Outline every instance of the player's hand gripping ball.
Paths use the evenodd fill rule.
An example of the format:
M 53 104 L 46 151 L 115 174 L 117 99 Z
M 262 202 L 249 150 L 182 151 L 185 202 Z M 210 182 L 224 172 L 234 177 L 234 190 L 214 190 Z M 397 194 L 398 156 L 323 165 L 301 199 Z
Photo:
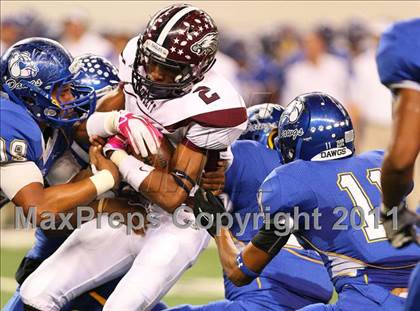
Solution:
M 153 126 L 152 122 L 148 118 L 141 116 L 125 111 L 121 111 L 118 126 L 118 130 L 121 135 L 126 138 L 128 143 L 134 151 L 135 154 L 140 155 L 144 158 L 149 155 L 157 153 L 163 136 L 157 128 Z

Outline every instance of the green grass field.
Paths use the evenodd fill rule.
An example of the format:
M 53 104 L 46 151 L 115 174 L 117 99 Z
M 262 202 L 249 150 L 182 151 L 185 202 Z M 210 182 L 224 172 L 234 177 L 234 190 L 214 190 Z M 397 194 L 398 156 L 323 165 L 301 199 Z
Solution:
M 168 306 L 173 306 L 186 303 L 191 304 L 204 304 L 216 300 L 223 299 L 223 282 L 221 268 L 218 258 L 217 250 L 214 245 L 203 252 L 194 266 L 188 270 L 166 296 L 163 300 Z M 2 308 L 13 294 L 17 285 L 14 279 L 14 274 L 21 260 L 28 249 L 28 244 L 24 247 L 16 247 L 16 243 L 22 239 L 19 235 L 16 240 L 11 242 L 13 246 L 2 243 L 0 255 L 0 287 L 1 291 L 0 300 L 0 307 Z M 331 302 L 334 302 L 337 298 L 335 292 Z M 8 239 L 1 238 L 3 242 Z
M 210 247 L 202 253 L 196 265 L 187 271 L 164 299 L 164 302 L 170 306 L 188 303 L 193 304 L 202 304 L 223 298 L 223 281 L 221 275 L 221 269 L 217 255 L 217 251 L 214 247 Z M 27 250 L 26 248 L 10 248 L 2 247 L 0 257 L 1 268 L 0 271 L 1 276 L 0 285 L 1 290 L 0 301 L 1 309 L 6 303 L 13 294 L 15 287 L 14 278 L 14 274 L 20 262 Z

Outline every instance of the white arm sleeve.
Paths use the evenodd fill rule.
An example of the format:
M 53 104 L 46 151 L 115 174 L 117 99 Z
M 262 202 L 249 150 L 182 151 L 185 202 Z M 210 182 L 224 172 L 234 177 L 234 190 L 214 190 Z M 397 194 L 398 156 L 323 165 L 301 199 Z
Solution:
M 211 150 L 219 150 L 224 149 L 231 145 L 241 134 L 246 128 L 248 122 L 245 122 L 235 127 L 225 128 L 219 128 L 205 127 L 198 124 L 195 124 L 189 128 L 186 137 L 189 141 L 198 147 Z
M 11 201 L 17 193 L 23 188 L 31 183 L 37 182 L 43 184 L 43 177 L 41 172 L 34 162 L 26 162 L 18 162 L 6 164 L 0 166 L 0 188 Z

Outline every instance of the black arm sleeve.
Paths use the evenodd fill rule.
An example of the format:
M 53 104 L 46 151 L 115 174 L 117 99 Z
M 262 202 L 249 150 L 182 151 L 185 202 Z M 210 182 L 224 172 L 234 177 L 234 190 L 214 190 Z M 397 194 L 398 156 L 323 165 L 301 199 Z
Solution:
M 276 216 L 270 218 L 268 222 L 267 220 L 259 231 L 254 237 L 251 241 L 254 246 L 267 253 L 271 256 L 275 256 L 287 242 L 290 236 L 291 232 L 290 220 L 283 216 L 277 217 Z

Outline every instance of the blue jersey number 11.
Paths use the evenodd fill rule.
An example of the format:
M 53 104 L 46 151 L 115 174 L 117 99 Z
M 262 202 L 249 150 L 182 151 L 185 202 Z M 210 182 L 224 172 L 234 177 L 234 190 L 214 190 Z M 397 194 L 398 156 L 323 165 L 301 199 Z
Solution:
M 386 240 L 386 236 L 385 231 L 382 225 L 379 221 L 379 208 L 375 209 L 370 199 L 353 173 L 347 172 L 338 175 L 337 183 L 341 191 L 346 191 L 362 221 L 361 229 L 368 243 L 377 242 Z M 379 169 L 368 169 L 366 176 L 367 180 L 373 185 L 377 187 L 379 191 L 381 191 L 380 182 L 381 173 Z

